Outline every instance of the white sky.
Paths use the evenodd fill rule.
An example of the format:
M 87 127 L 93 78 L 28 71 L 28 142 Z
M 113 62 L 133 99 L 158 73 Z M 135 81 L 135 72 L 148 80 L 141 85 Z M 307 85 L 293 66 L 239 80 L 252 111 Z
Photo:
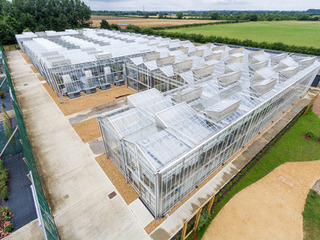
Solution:
M 320 0 L 84 0 L 85 3 L 90 6 L 92 10 L 127 11 L 134 11 L 138 10 L 142 11 L 144 6 L 145 11 L 163 11 L 198 10 L 302 10 L 306 10 L 312 8 L 320 9 Z

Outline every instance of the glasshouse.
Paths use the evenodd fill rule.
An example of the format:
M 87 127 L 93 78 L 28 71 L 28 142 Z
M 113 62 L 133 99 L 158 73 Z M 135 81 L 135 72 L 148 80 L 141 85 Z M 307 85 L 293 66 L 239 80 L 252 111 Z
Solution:
M 219 167 L 282 114 L 287 109 L 307 92 L 320 68 L 320 64 L 315 57 L 287 53 L 275 54 L 264 50 L 254 51 L 239 47 L 219 46 L 212 44 L 196 46 L 189 42 L 180 41 L 178 49 L 169 49 L 168 44 L 149 54 L 128 59 L 126 63 L 128 86 L 140 92 L 127 97 L 127 105 L 102 115 L 98 119 L 107 155 L 121 171 L 138 193 L 141 199 L 156 218 L 162 217 L 176 204 L 203 181 Z
M 111 88 L 111 84 L 117 86 L 126 84 L 137 91 L 141 91 L 155 87 L 161 91 L 167 91 L 192 82 L 198 80 L 210 77 L 214 70 L 218 72 L 220 67 L 218 63 L 221 56 L 221 52 L 226 46 L 219 47 L 212 52 L 212 44 L 197 46 L 187 41 L 130 33 L 122 33 L 114 31 L 99 29 L 86 29 L 82 30 L 68 30 L 61 32 L 50 31 L 34 33 L 24 33 L 16 36 L 17 41 L 22 50 L 26 53 L 33 64 L 58 95 L 62 97 L 66 95 L 70 98 L 82 96 L 79 92 L 83 91 L 87 94 L 96 92 L 98 87 L 102 90 Z M 234 62 L 241 59 L 241 51 L 236 50 L 232 57 Z
M 33 34 L 27 33 L 15 36 L 22 50 L 26 52 L 30 60 L 59 96 L 67 95 L 71 98 L 81 96 L 79 92 L 83 91 L 88 94 L 96 92 L 98 87 L 102 90 L 110 88 L 112 83 L 116 86 L 125 84 L 124 64 L 127 58 L 143 56 L 144 54 L 153 52 L 152 48 L 147 44 L 150 37 L 130 34 L 122 34 L 114 31 L 85 29 L 83 30 L 67 30 L 63 32 L 48 31 Z
M 96 92 L 98 87 L 103 90 L 125 84 L 139 93 L 127 97 L 127 105 L 102 115 L 98 119 L 106 153 L 140 195 L 141 199 L 156 219 L 164 216 L 171 208 L 215 171 L 284 112 L 290 106 L 306 93 L 320 68 L 320 64 L 316 57 L 289 53 L 274 53 L 273 51 L 209 43 L 202 45 L 197 45 L 189 41 L 99 29 L 85 29 L 81 30 L 68 30 L 61 32 L 50 31 L 35 33 L 25 33 L 15 36 L 22 50 L 27 53 L 32 62 L 59 96 L 78 97 L 83 90 L 87 94 Z

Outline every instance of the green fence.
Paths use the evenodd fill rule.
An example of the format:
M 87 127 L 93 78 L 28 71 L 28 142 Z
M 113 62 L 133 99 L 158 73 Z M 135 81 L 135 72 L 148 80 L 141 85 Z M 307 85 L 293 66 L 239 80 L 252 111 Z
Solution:
M 44 194 L 40 178 L 31 148 L 30 142 L 28 138 L 26 128 L 23 119 L 23 115 L 19 105 L 16 97 L 15 92 L 9 70 L 6 61 L 3 48 L 1 45 L 1 51 L 5 72 L 7 77 L 7 81 L 9 86 L 9 91 L 11 92 L 13 108 L 14 109 L 17 121 L 19 127 L 20 137 L 22 141 L 22 145 L 28 169 L 31 173 L 37 200 L 39 202 L 35 204 L 39 206 L 39 213 L 37 210 L 40 220 L 40 222 L 44 231 L 44 235 L 46 239 L 55 240 L 59 239 L 58 233 L 56 228 L 52 214 L 47 201 Z
M 0 83 L 2 83 L 2 82 L 4 83 L 3 84 L 0 89 L 5 92 L 9 92 L 9 87 L 7 83 L 6 84 L 6 79 L 4 82 L 2 81 L 4 80 L 4 77 L 0 77 Z
M 7 156 L 20 152 L 22 149 L 23 151 L 22 145 L 19 140 L 21 139 L 19 131 L 17 131 L 7 147 L 4 152 L 1 156 L 1 158 L 7 157 Z M 4 130 L 2 131 L 0 131 L 0 149 L 2 150 L 6 144 L 10 137 Z M 12 127 L 10 132 L 13 132 L 15 129 L 15 127 Z

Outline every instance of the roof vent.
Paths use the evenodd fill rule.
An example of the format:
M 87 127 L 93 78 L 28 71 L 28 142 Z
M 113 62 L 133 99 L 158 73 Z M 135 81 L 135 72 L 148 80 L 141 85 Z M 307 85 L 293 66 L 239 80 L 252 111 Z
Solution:
M 223 85 L 221 86 L 226 86 L 236 82 L 240 80 L 242 73 L 242 71 L 237 71 L 239 72 L 233 72 L 225 74 L 220 77 L 218 77 L 219 84 Z
M 189 102 L 194 100 L 198 98 L 202 95 L 203 88 L 201 87 L 191 87 L 193 88 L 189 88 L 180 92 L 176 93 L 171 96 L 174 101 L 178 103 L 185 102 Z
M 278 54 L 272 57 L 271 60 L 271 61 L 275 63 L 279 63 L 280 61 L 286 58 L 287 58 L 288 54 L 289 53 L 281 53 L 283 54 Z
M 267 60 L 265 61 L 264 61 L 256 63 L 249 65 L 249 66 L 252 70 L 256 71 L 262 68 L 268 67 L 269 61 Z
M 198 50 L 191 52 L 187 55 L 189 56 L 192 57 L 190 56 L 195 56 L 202 57 L 204 52 L 203 50 Z
M 187 61 L 180 62 L 173 65 L 175 71 L 179 73 L 184 72 L 185 72 L 191 69 L 193 64 L 193 60 L 185 60 Z
M 222 53 L 221 52 L 217 52 L 215 53 L 214 53 L 205 57 L 205 61 L 209 61 L 214 59 L 215 60 L 220 60 L 222 55 Z
M 316 61 L 316 57 L 309 57 L 311 58 L 306 58 L 300 61 L 299 60 L 299 64 L 303 67 L 306 68 L 310 66 Z
M 211 65 L 209 66 L 203 67 L 193 70 L 194 79 L 195 78 L 201 79 L 209 76 L 213 74 L 215 65 Z
M 243 53 L 244 49 L 244 47 L 239 47 L 241 48 L 236 48 L 229 51 L 230 56 L 232 54 L 239 53 Z
M 144 61 L 149 61 L 156 60 L 160 58 L 160 52 L 156 52 L 154 53 L 146 54 L 144 57 Z
M 205 109 L 204 111 L 210 118 L 216 122 L 218 122 L 235 112 L 236 112 L 240 105 L 241 100 L 229 100 L 225 99 Z
M 175 56 L 167 56 L 169 57 L 159 58 L 157 61 L 157 65 L 161 67 L 162 66 L 164 66 L 172 64 L 175 62 Z
M 275 79 L 265 79 L 265 80 L 258 82 L 250 86 L 259 96 L 261 96 L 272 90 L 276 84 L 277 80 Z

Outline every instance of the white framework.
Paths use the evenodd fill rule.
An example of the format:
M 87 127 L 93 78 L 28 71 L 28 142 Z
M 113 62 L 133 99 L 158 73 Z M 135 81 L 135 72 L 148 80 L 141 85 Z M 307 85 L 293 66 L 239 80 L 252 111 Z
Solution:
M 128 105 L 102 115 L 98 119 L 107 154 L 137 191 L 143 201 L 156 218 L 162 217 L 177 203 L 265 128 L 295 102 L 306 93 L 320 68 L 320 63 L 313 57 L 290 54 L 274 54 L 263 51 L 252 51 L 242 48 L 234 48 L 209 44 L 195 47 L 192 43 L 180 42 L 184 49 L 171 51 L 168 47 L 160 48 L 159 53 L 149 57 L 131 58 L 126 62 L 128 86 L 142 92 L 128 97 Z M 205 67 L 214 65 L 214 70 Z M 170 62 L 163 67 L 165 61 Z M 182 63 L 176 68 L 176 63 Z M 198 50 L 204 50 L 201 54 Z

